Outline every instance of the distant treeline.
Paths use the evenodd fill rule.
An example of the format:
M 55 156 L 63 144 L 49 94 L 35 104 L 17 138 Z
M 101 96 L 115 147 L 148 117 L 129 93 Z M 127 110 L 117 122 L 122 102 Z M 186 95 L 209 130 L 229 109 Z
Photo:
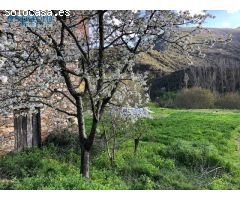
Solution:
M 208 89 L 212 91 L 216 91 L 220 93 L 230 92 L 234 92 L 240 89 L 240 64 L 239 66 L 225 67 L 192 67 L 174 72 L 170 74 L 156 79 L 152 81 L 151 88 L 151 98 L 154 99 L 158 96 L 159 92 L 164 91 L 177 91 L 184 88 L 188 88 L 196 86 Z

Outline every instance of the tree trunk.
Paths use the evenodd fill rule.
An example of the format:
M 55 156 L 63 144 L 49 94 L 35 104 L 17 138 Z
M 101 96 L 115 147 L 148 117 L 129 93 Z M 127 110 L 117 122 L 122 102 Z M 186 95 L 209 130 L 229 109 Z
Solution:
M 134 154 L 138 153 L 137 152 L 138 147 L 139 143 L 140 138 L 139 140 L 139 138 L 135 139 L 134 140 Z
M 85 150 L 87 149 L 82 148 L 81 151 L 81 160 L 80 173 L 81 173 L 83 177 L 88 178 L 90 177 L 89 173 L 90 163 L 90 151 Z
M 84 178 L 89 178 L 89 168 L 90 162 L 89 164 L 90 151 L 85 148 L 86 146 L 87 136 L 85 132 L 85 123 L 83 113 L 83 104 L 82 99 L 82 98 L 80 97 L 76 98 L 77 112 L 78 125 L 79 139 L 79 144 L 81 148 L 81 159 L 80 172 Z

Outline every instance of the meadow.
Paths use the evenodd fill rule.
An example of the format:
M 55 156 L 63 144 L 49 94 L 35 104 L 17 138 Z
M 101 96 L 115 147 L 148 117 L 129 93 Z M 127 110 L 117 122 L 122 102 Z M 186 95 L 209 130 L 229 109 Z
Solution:
M 151 104 L 153 119 L 145 119 L 147 126 L 140 140 L 138 151 L 134 155 L 134 144 L 132 140 L 124 140 L 117 150 L 115 164 L 111 165 L 104 148 L 100 148 L 96 142 L 95 147 L 92 152 L 91 167 L 91 177 L 88 181 L 80 176 L 79 171 L 80 161 L 79 152 L 79 148 L 77 144 L 77 137 L 74 133 L 64 132 L 52 134 L 40 149 L 36 148 L 8 154 L 0 158 L 0 189 L 155 189 L 159 190 L 172 189 L 240 189 L 240 112 L 236 110 L 204 109 L 197 109 L 191 110 L 162 108 Z

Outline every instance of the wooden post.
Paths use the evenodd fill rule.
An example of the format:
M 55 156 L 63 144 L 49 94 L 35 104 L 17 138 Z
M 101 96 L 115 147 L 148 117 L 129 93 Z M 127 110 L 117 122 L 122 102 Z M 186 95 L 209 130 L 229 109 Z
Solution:
M 30 148 L 35 146 L 40 147 L 41 145 L 41 123 L 40 112 L 40 108 L 36 108 L 37 112 L 38 113 L 31 114 L 29 113 L 29 109 L 27 108 L 22 108 L 24 109 L 14 110 L 14 122 L 15 142 L 15 150 L 19 151 L 23 149 Z

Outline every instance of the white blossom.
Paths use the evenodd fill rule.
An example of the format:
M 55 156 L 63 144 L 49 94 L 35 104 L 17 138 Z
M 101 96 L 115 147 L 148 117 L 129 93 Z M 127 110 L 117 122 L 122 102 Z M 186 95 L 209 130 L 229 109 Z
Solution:
M 8 81 L 8 77 L 3 75 L 0 76 L 0 81 L 4 84 L 6 84 Z

